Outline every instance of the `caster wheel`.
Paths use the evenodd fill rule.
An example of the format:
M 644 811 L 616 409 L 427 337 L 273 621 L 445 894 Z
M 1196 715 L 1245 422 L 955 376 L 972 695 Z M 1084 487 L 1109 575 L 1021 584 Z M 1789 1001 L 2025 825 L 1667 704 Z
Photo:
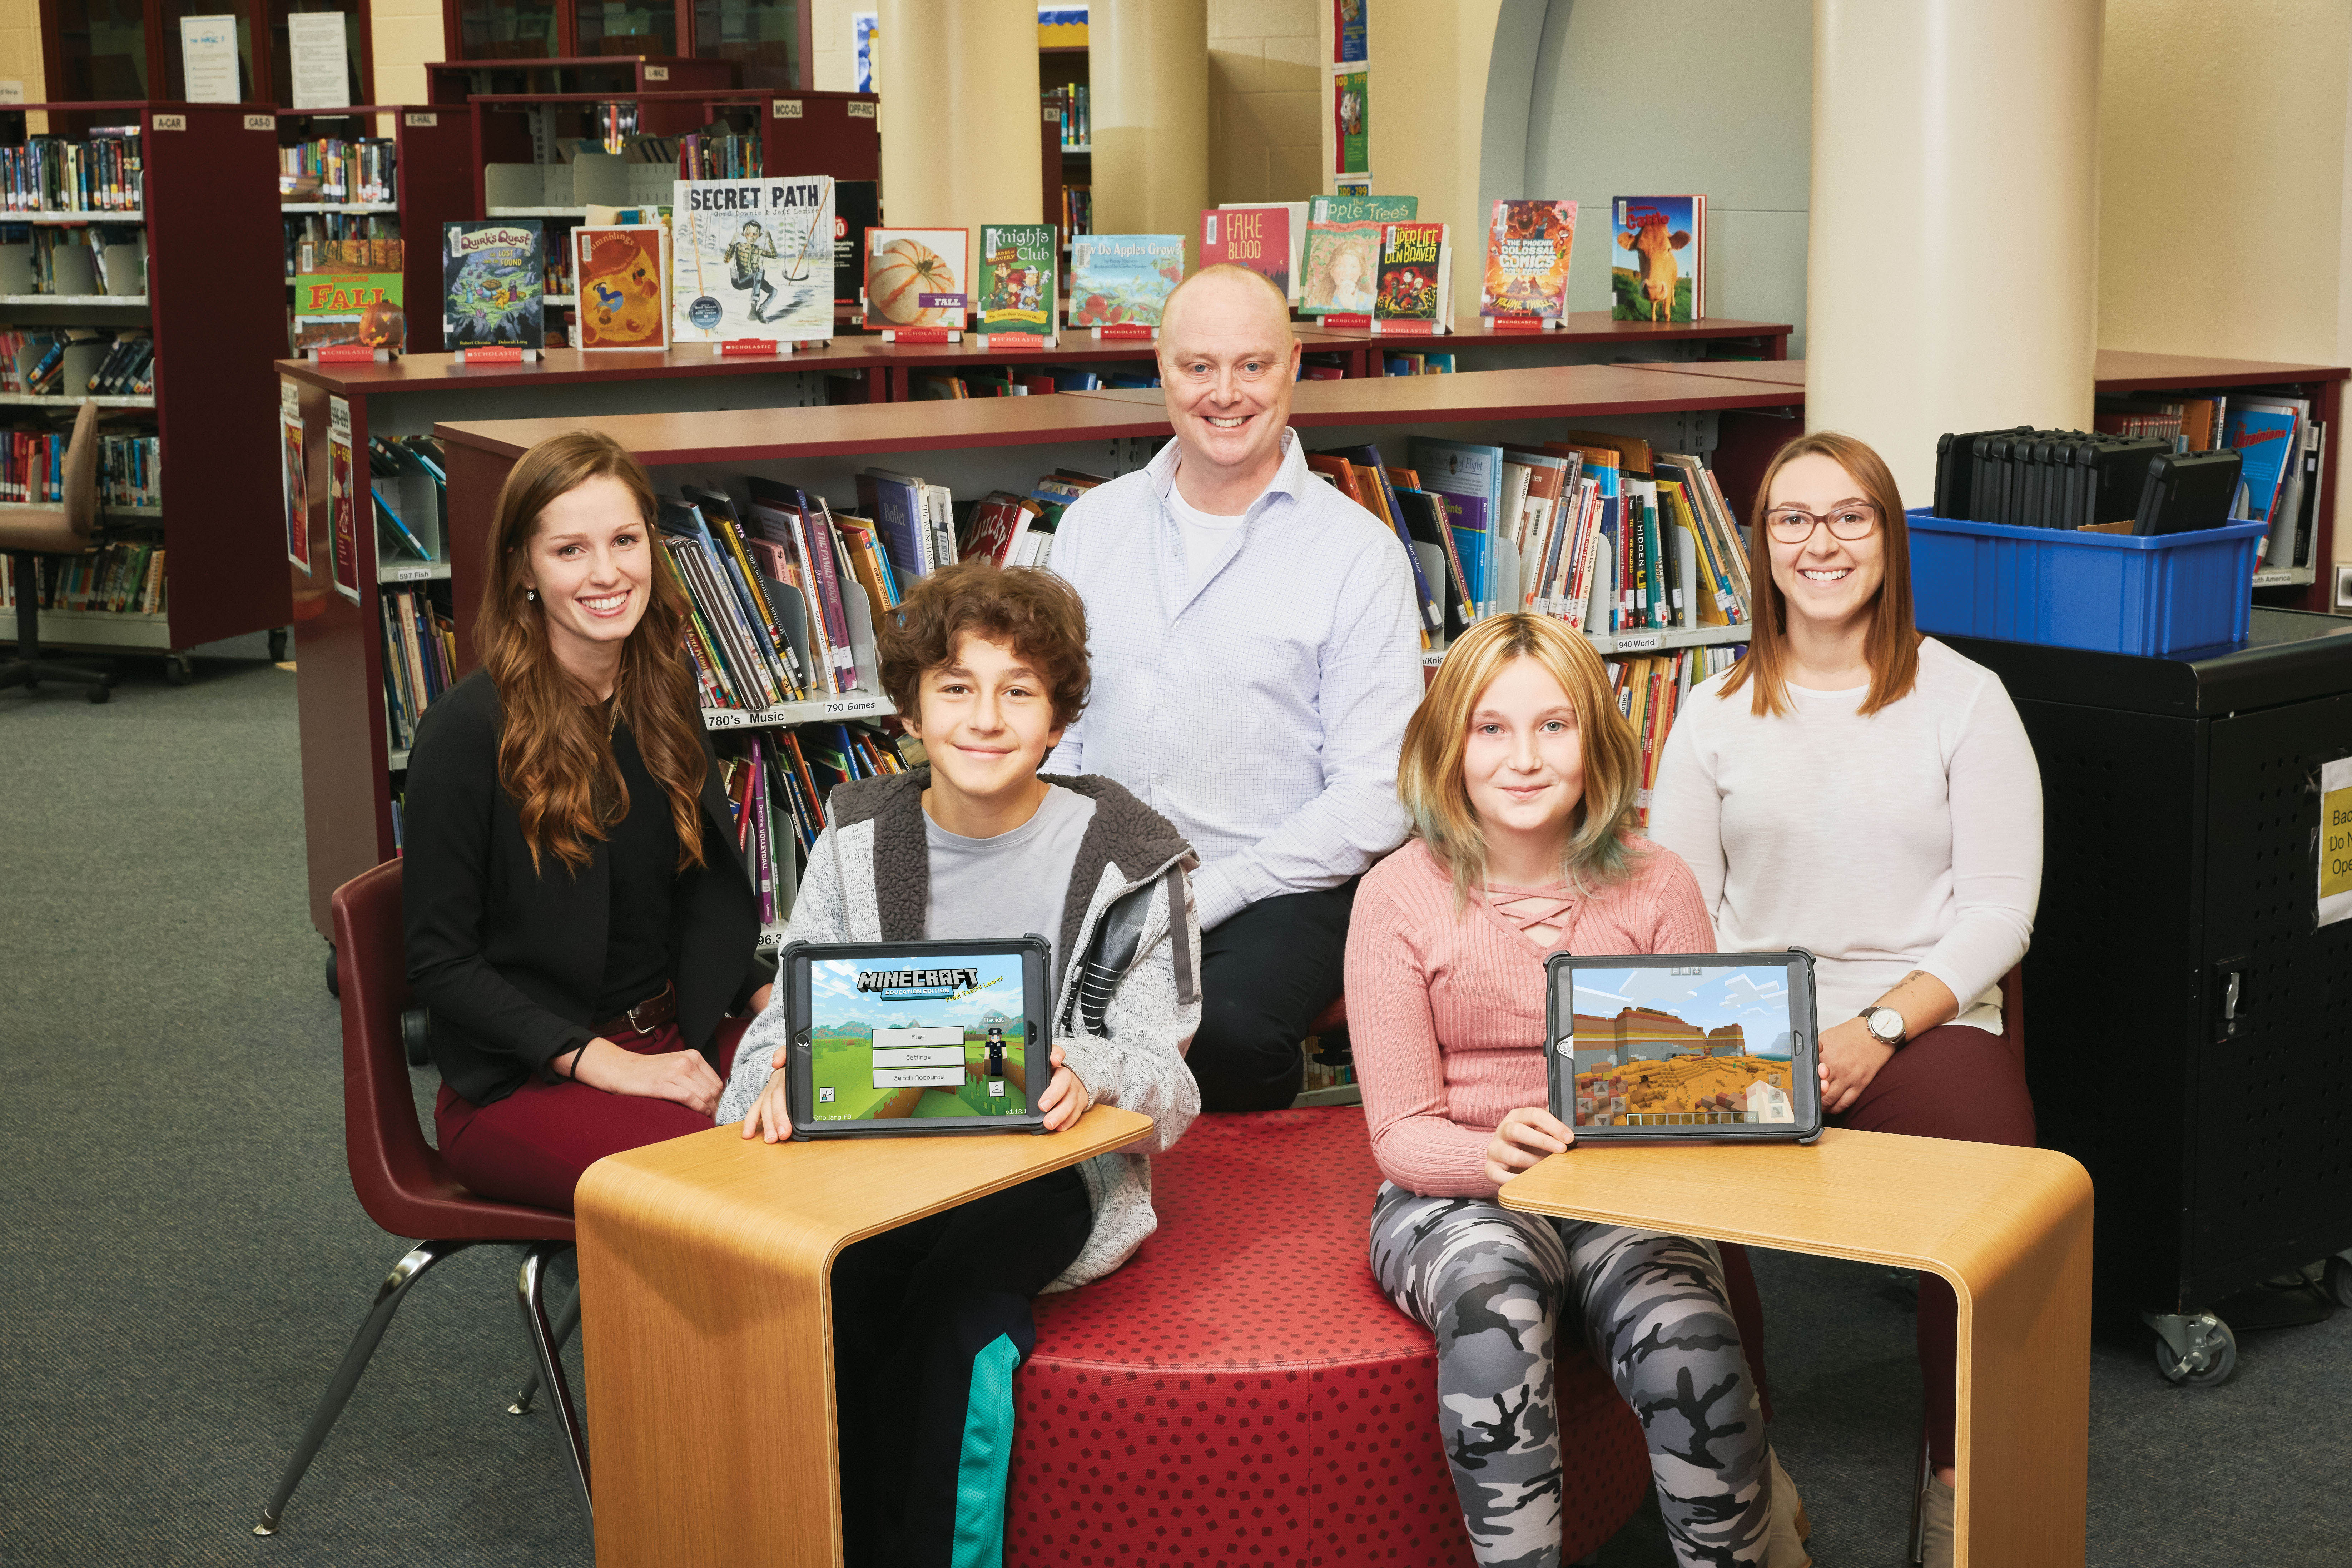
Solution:
M 287 657 L 289 645 L 289 628 L 279 627 L 271 629 L 268 634 L 268 646 L 269 657 L 273 662 L 284 662 Z
M 340 999 L 340 989 L 336 952 L 332 944 L 329 944 L 326 952 L 324 973 L 326 987 L 331 996 Z
M 164 665 L 164 674 L 169 684 L 177 687 L 185 687 L 193 681 L 193 661 L 184 656 L 173 655 L 167 656 Z
M 2234 1373 L 2238 1342 L 2228 1325 L 2209 1312 L 2190 1317 L 2178 1317 L 2152 1321 L 2158 1333 L 2153 1351 L 2158 1369 L 2167 1380 L 2178 1385 L 2193 1388 L 2214 1388 L 2227 1382 Z
M 92 704 L 104 704 L 110 700 L 110 686 L 104 684 L 99 684 L 87 689 L 87 700 Z
M 2324 1287 L 2330 1300 L 2338 1307 L 2352 1309 L 2352 1258 L 2340 1254 L 2329 1258 L 2326 1261 L 2324 1277 Z

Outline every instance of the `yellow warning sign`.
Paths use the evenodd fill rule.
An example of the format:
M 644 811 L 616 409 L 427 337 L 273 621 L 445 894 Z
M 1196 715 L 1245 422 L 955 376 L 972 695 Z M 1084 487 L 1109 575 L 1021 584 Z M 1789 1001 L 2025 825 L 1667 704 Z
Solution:
M 2317 876 L 2317 924 L 2324 925 L 2352 917 L 2352 759 L 2341 759 L 2324 764 L 2320 770 L 2321 806 Z

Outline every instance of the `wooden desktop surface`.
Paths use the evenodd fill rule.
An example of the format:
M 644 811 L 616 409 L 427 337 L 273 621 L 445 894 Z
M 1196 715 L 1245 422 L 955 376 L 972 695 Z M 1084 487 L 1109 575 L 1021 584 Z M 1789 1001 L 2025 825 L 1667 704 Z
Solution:
M 1456 319 L 1452 332 L 1425 339 L 1382 335 L 1374 341 L 1402 352 L 1444 352 L 1446 335 L 1482 346 L 1500 342 L 1540 342 L 1620 343 L 1631 348 L 1664 340 L 1681 341 L 1741 337 L 1785 338 L 1793 331 L 1793 324 L 1713 317 L 1673 323 L 1614 320 L 1610 310 L 1570 311 L 1560 328 L 1549 331 L 1496 329 L 1475 315 Z
M 1622 367 L 1647 372 L 1701 376 L 1787 388 L 1801 395 L 1805 384 L 1806 361 L 1783 359 L 1771 361 L 1651 362 Z
M 743 1139 L 732 1125 L 611 1156 L 590 1167 L 575 1194 L 597 1557 L 604 1563 L 828 1568 L 841 1560 L 829 1295 L 831 1261 L 850 1242 L 1148 1138 L 1152 1122 L 1136 1112 L 1097 1105 L 1072 1129 L 1054 1134 L 864 1139 L 772 1144 Z
M 2013 1568 L 2078 1568 L 2084 1563 L 2087 1476 L 2091 1183 L 2080 1164 L 2049 1151 L 1830 1129 L 1813 1147 L 1785 1144 L 1581 1147 L 1546 1161 L 1501 1189 L 1505 1207 L 1930 1271 L 1950 1281 L 1959 1300 L 1958 1563 Z

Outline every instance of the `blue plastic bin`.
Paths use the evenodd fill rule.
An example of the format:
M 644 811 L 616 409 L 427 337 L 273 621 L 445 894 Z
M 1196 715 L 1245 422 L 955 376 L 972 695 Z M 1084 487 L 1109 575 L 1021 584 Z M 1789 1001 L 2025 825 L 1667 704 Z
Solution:
M 1933 517 L 1923 508 L 1907 512 L 1916 620 L 1921 631 L 2147 656 L 2243 642 L 2248 635 L 2254 550 L 2268 526 L 2257 520 L 2210 530 L 2157 537 L 2041 529 Z

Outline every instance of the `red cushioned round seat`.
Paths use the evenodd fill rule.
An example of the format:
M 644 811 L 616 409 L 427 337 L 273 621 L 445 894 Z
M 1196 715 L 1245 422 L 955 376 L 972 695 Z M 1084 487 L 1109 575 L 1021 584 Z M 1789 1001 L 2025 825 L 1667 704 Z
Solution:
M 1038 1299 L 1036 1351 L 1015 1377 L 1019 1418 L 1009 1486 L 1007 1562 L 1073 1568 L 1159 1568 L 1202 1563 L 1467 1564 L 1473 1561 L 1437 1426 L 1433 1338 L 1378 1290 L 1368 1265 L 1368 1223 L 1379 1176 L 1358 1108 L 1202 1116 L 1152 1171 L 1160 1231 L 1121 1270 L 1083 1289 Z M 1598 1548 L 1641 1506 L 1651 1482 L 1640 1426 L 1587 1356 L 1563 1352 L 1556 1373 L 1567 1463 L 1562 1550 L 1570 1562 Z

